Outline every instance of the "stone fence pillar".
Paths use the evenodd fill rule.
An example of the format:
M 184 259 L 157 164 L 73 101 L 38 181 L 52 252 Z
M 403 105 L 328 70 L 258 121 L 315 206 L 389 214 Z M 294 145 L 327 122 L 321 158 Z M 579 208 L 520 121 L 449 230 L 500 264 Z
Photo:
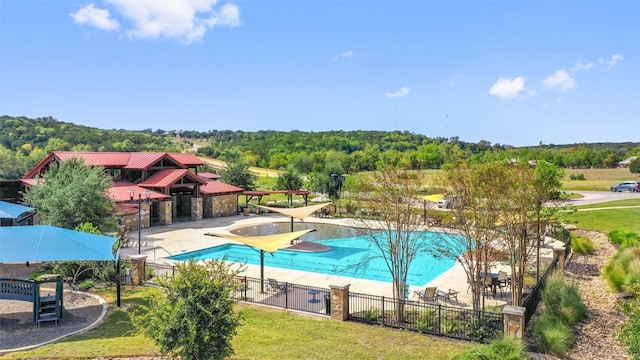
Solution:
M 350 284 L 345 284 L 341 285 L 330 285 L 331 297 L 331 320 L 343 321 L 347 320 L 349 316 L 349 290 Z
M 566 255 L 566 251 L 565 247 L 560 246 L 558 247 L 554 247 L 553 250 L 553 256 L 558 259 L 558 266 L 557 270 L 559 270 L 561 274 L 564 274 L 565 268 Z
M 506 305 L 503 309 L 504 320 L 503 331 L 505 337 L 509 337 L 521 340 L 525 339 L 524 338 L 525 326 L 525 314 L 526 308 L 518 306 Z
M 131 281 L 132 285 L 141 285 L 145 283 L 146 279 L 146 273 L 145 269 L 146 261 L 147 256 L 143 255 L 130 255 L 131 263 Z

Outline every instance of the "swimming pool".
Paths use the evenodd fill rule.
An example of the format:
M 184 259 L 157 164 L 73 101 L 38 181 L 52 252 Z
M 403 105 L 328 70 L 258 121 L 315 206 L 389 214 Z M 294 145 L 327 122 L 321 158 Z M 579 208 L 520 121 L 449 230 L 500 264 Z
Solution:
M 307 225 L 318 230 L 302 237 L 302 241 L 313 241 L 331 247 L 331 251 L 316 253 L 312 253 L 288 250 L 279 250 L 272 256 L 267 253 L 264 258 L 264 265 L 274 267 L 349 277 L 387 282 L 392 282 L 391 276 L 383 259 L 379 257 L 370 257 L 376 247 L 365 237 L 355 235 L 355 230 L 350 228 L 323 224 L 311 224 L 305 223 L 304 227 L 297 223 L 295 230 L 303 230 Z M 170 259 L 185 261 L 191 259 L 196 260 L 221 259 L 226 256 L 227 261 L 256 265 L 260 264 L 259 251 L 244 245 L 226 244 L 223 245 L 181 254 L 170 257 Z M 422 251 L 410 266 L 407 282 L 410 285 L 422 286 L 435 278 L 453 266 L 456 260 L 451 259 L 435 258 L 430 254 Z M 259 225 L 257 229 L 245 229 L 233 232 L 245 235 L 267 235 L 269 230 L 259 229 Z M 438 233 L 424 232 L 423 241 L 438 241 Z M 340 238 L 322 239 L 327 234 L 339 234 Z M 285 224 L 287 230 L 272 229 L 279 232 L 290 231 L 290 224 Z

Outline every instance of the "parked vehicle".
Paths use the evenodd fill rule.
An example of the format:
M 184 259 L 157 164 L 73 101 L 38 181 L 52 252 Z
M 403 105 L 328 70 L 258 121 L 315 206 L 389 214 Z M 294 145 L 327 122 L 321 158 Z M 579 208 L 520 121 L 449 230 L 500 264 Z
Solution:
M 440 199 L 437 203 L 437 207 L 440 208 L 452 209 L 458 205 L 459 201 L 459 199 L 455 196 L 457 195 L 450 195 Z
M 640 183 L 635 181 L 626 181 L 619 184 L 611 186 L 610 189 L 613 192 L 621 192 L 625 191 L 632 192 L 640 192 Z

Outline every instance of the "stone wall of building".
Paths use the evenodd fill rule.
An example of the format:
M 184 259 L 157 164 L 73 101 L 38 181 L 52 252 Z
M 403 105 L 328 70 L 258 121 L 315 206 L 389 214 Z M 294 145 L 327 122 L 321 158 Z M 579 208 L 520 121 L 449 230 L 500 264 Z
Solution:
M 206 197 L 210 200 L 205 200 L 205 207 L 209 209 L 204 211 L 210 211 L 210 217 L 214 218 L 219 217 L 232 216 L 237 214 L 237 210 L 238 202 L 236 194 L 228 194 L 230 195 L 210 196 Z
M 137 211 L 136 213 L 122 215 L 121 223 L 125 230 L 133 231 L 138 229 L 138 219 L 139 215 Z M 140 213 L 141 220 L 141 224 L 140 228 L 146 228 L 150 227 L 150 216 L 149 205 L 143 204 L 141 206 L 141 215 Z

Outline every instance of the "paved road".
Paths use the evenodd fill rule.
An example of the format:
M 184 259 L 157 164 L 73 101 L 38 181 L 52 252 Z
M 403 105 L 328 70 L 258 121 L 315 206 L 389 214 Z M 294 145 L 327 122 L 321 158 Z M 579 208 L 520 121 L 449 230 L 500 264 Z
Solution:
M 581 205 L 595 204 L 600 203 L 619 200 L 632 199 L 640 199 L 640 193 L 619 192 L 601 191 L 569 191 L 579 193 L 584 195 L 584 197 L 572 200 L 571 203 L 576 206 Z

